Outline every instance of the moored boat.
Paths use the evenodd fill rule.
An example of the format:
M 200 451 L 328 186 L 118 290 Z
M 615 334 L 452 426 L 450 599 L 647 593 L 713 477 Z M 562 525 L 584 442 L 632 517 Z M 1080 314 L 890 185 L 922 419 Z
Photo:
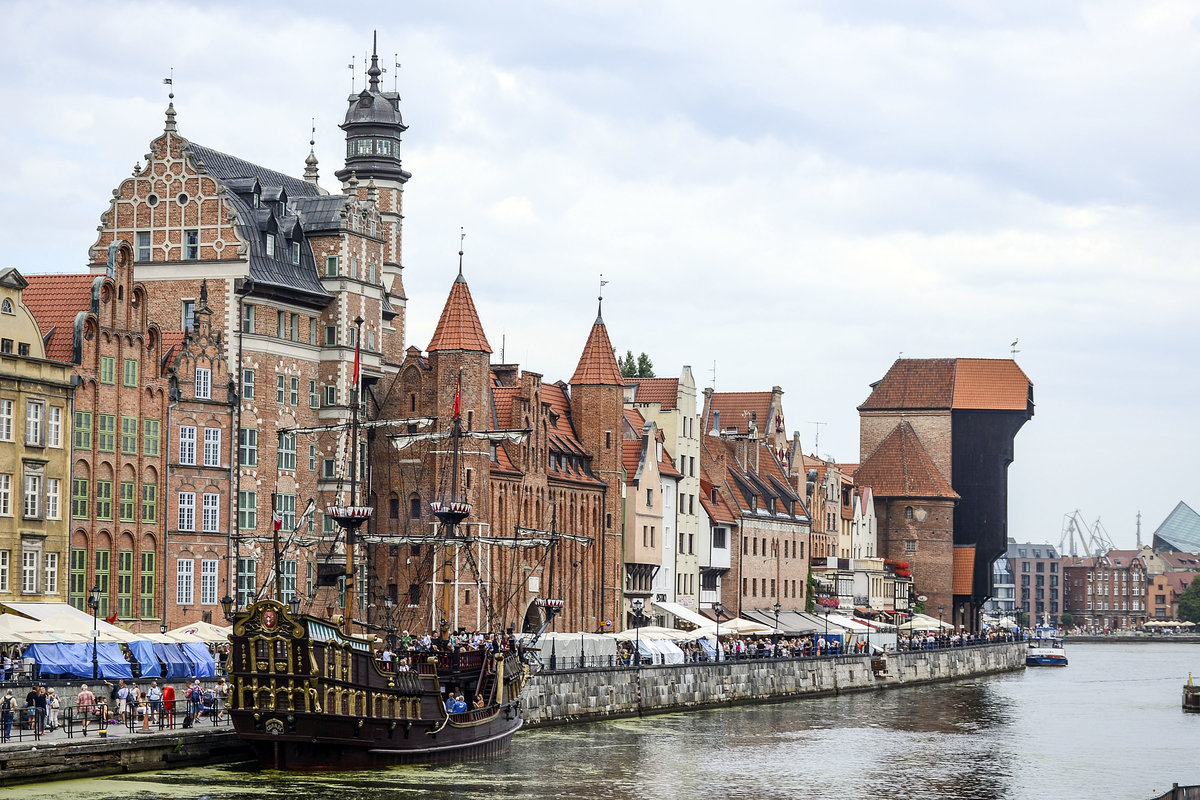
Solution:
M 503 752 L 522 723 L 519 696 L 527 674 L 516 651 L 468 650 L 457 652 L 401 651 L 391 662 L 376 658 L 370 639 L 346 635 L 329 621 L 295 613 L 279 601 L 261 600 L 237 615 L 231 636 L 229 712 L 239 737 L 253 746 L 263 766 L 278 769 L 349 769 L 400 763 L 457 760 Z M 452 693 L 467 698 L 468 710 L 448 713 L 446 699 Z
M 1189 712 L 1200 712 L 1200 685 L 1194 685 L 1191 674 L 1189 672 L 1187 683 L 1183 686 L 1182 706 L 1183 710 Z
M 1027 638 L 1026 666 L 1066 666 L 1068 663 L 1062 635 L 1057 629 L 1047 626 L 1038 626 L 1031 637 Z

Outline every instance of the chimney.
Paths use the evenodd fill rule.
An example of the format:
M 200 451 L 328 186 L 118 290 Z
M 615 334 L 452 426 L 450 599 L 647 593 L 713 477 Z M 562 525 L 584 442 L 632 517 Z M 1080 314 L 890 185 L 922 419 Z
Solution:
M 720 414 L 719 409 L 714 409 L 712 413 L 713 423 L 713 428 L 709 435 L 720 436 Z

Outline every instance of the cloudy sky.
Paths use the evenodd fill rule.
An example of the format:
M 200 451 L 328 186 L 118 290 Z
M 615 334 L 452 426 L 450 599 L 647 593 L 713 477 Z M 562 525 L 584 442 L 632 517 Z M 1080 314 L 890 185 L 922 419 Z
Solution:
M 1022 540 L 1058 543 L 1068 511 L 1101 522 L 1118 546 L 1133 546 L 1138 511 L 1145 540 L 1180 499 L 1200 510 L 1197 355 L 1200 351 L 1199 182 L 1200 9 L 1192 2 L 721 3 L 413 2 L 352 6 L 324 3 L 0 2 L 0 96 L 6 123 L 0 127 L 0 262 L 29 272 L 81 271 L 108 197 L 162 129 L 166 77 L 173 67 L 180 134 L 198 143 L 292 174 L 302 173 L 313 116 L 324 185 L 334 187 L 353 58 L 361 85 L 363 56 L 377 27 L 387 89 L 398 85 L 406 124 L 405 269 L 412 343 L 424 348 L 456 271 L 459 226 L 466 228 L 466 273 L 492 346 L 550 380 L 569 378 L 594 317 L 600 274 L 606 279 L 604 317 L 617 350 L 647 351 L 661 376 L 691 365 L 700 385 L 727 391 L 784 388 L 788 428 L 800 431 L 807 451 L 818 450 L 843 462 L 859 461 L 857 407 L 896 357 L 1007 357 L 1019 337 L 1017 360 L 1035 383 L 1036 415 L 1018 436 L 1010 478 L 1010 532 Z

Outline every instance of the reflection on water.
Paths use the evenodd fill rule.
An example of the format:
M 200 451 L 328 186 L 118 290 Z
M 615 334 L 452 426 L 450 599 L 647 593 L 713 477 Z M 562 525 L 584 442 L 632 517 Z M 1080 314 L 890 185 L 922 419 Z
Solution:
M 201 798 L 243 800 L 268 796 L 299 800 L 471 799 L 505 797 L 542 798 L 887 798 L 1002 800 L 1027 798 L 1145 800 L 1168 790 L 1172 782 L 1200 784 L 1200 715 L 1184 715 L 1179 708 L 1181 686 L 1188 672 L 1200 673 L 1200 648 L 1188 645 L 1080 645 L 1069 647 L 1071 666 L 1064 669 L 1037 669 L 993 678 L 878 692 L 520 732 L 507 756 L 450 766 L 390 768 L 376 771 L 304 774 L 263 772 L 243 766 L 195 769 L 24 787 L 21 798 Z

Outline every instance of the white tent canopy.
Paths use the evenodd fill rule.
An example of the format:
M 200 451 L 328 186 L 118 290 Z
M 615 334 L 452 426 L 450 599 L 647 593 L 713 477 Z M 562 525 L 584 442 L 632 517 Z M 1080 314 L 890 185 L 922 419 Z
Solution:
M 730 634 L 768 634 L 773 632 L 773 627 L 742 618 L 735 617 L 727 620 L 722 620 L 718 623 L 712 622 L 699 629 L 696 633 L 711 634 L 718 631 L 721 635 Z
M 233 627 L 222 627 L 201 621 L 188 624 L 167 632 L 167 635 L 181 642 L 197 642 L 209 644 L 222 644 L 227 643 Z
M 696 611 L 679 604 L 662 601 L 652 601 L 653 606 L 675 617 L 698 627 L 708 626 L 714 624 L 712 620 L 700 614 Z
M 97 633 L 99 643 L 127 643 L 141 637 L 77 609 L 66 603 L 0 603 L 0 640 L 8 633 L 25 637 L 20 640 L 29 643 L 73 643 L 92 642 L 93 628 Z

